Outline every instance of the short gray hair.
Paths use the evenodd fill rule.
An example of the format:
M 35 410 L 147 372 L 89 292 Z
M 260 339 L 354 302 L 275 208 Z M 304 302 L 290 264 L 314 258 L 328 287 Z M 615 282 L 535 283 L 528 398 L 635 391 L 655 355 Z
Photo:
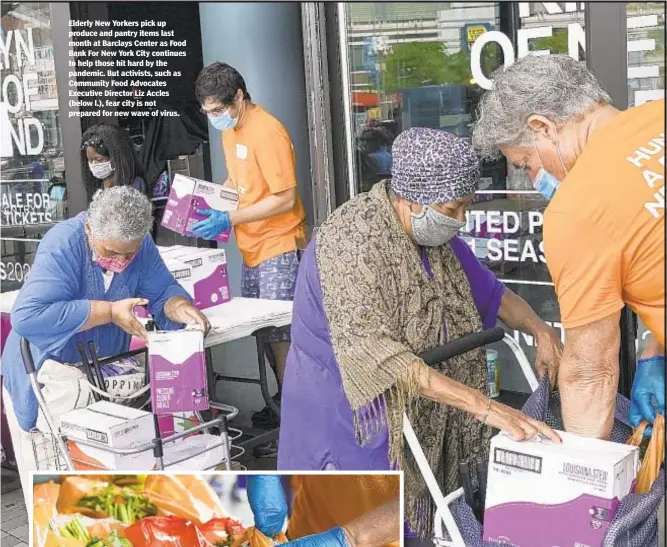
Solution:
M 151 203 L 146 196 L 134 188 L 127 186 L 115 186 L 95 193 L 87 212 L 87 223 L 93 239 L 100 241 L 108 241 L 129 242 L 142 240 L 151 229 L 153 224 L 152 207 Z
M 506 69 L 502 67 L 494 72 L 492 89 L 483 95 L 478 106 L 477 120 L 473 126 L 472 144 L 483 158 L 498 158 L 500 147 L 518 147 L 531 145 L 533 141 L 527 122 L 529 117 L 536 114 L 545 116 L 560 125 L 580 117 L 597 105 L 611 104 L 611 98 L 603 89 L 596 78 L 584 63 L 575 60 L 567 55 L 553 55 L 543 56 L 527 55 Z

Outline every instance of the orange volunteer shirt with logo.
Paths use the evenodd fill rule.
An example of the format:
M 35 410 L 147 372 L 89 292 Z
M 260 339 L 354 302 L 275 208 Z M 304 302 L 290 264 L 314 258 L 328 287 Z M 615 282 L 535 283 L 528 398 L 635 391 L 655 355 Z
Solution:
M 239 192 L 239 209 L 247 208 L 270 196 L 296 187 L 295 154 L 291 140 L 285 128 L 279 121 L 260 106 L 252 104 L 247 109 L 241 127 L 222 132 L 222 143 L 229 178 Z M 245 264 L 250 267 L 254 267 L 267 260 L 283 253 L 305 248 L 305 212 L 298 194 L 295 207 L 291 210 L 264 220 L 236 225 L 234 229 L 238 246 Z
M 294 498 L 287 533 L 291 540 L 327 531 L 337 526 L 344 526 L 359 517 L 367 513 L 400 494 L 400 475 L 351 475 L 342 477 L 334 475 L 294 475 L 291 480 Z M 403 534 L 403 523 L 400 517 L 395 525 L 399 534 Z M 393 547 L 399 547 L 400 541 L 387 544 Z
M 567 329 L 577 328 L 608 317 L 622 308 L 624 303 L 636 313 L 662 346 L 665 342 L 665 122 L 665 101 L 660 99 L 620 113 L 592 135 L 574 166 L 556 192 L 545 213 L 544 224 L 545 256 L 558 296 L 563 326 Z

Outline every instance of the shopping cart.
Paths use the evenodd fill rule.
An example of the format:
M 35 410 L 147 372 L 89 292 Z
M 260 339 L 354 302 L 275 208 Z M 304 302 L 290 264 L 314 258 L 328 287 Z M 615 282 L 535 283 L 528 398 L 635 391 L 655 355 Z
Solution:
M 404 413 L 403 433 L 436 507 L 433 530 L 433 543 L 438 547 L 480 547 L 496 545 L 482 541 L 482 527 L 471 506 L 464 501 L 465 488 L 460 488 L 446 495 L 442 493 L 408 418 Z M 466 336 L 445 345 L 423 353 L 420 357 L 429 365 L 441 362 L 479 347 L 502 341 L 508 346 L 514 355 L 533 393 L 523 408 L 524 413 L 553 427 L 562 429 L 558 396 L 550 390 L 547 378 L 539 382 L 525 354 L 517 342 L 499 327 Z M 604 547 L 657 547 L 658 542 L 657 527 L 659 506 L 665 495 L 665 478 L 663 470 L 647 494 L 629 495 L 621 501 L 605 536 Z M 612 438 L 614 442 L 626 443 L 632 431 L 628 420 L 629 400 L 618 394 L 616 417 Z M 478 487 L 482 493 L 486 488 L 481 482 Z
M 221 460 L 205 469 L 213 469 L 222 467 L 226 470 L 232 470 L 232 461 L 241 456 L 244 449 L 231 445 L 233 441 L 242 436 L 242 431 L 228 427 L 228 421 L 237 416 L 239 410 L 234 407 L 209 401 L 209 408 L 220 413 L 211 421 L 204 421 L 199 413 L 194 413 L 201 423 L 184 431 L 162 438 L 157 414 L 153 414 L 155 429 L 155 437 L 138 446 L 122 449 L 113 447 L 91 440 L 76 439 L 76 444 L 93 448 L 118 455 L 134 455 L 152 451 L 155 462 L 155 468 L 159 470 L 169 469 L 187 460 L 201 456 L 215 450 L 221 450 Z M 47 427 L 47 432 L 34 427 L 30 434 L 37 471 L 70 471 L 75 469 L 75 462 L 82 464 L 86 468 L 94 468 L 94 464 L 73 459 L 70 455 L 66 445 L 68 439 L 62 435 L 51 414 L 37 378 L 34 362 L 28 341 L 22 337 L 20 344 L 25 370 Z M 107 393 L 101 371 L 102 366 L 116 362 L 120 359 L 137 356 L 147 351 L 145 347 L 111 357 L 100 359 L 93 343 L 89 343 L 90 362 L 83 344 L 78 345 L 83 367 L 95 401 L 105 398 L 118 398 Z M 179 460 L 171 461 L 165 465 L 165 446 L 202 432 L 219 435 L 219 442 Z M 133 406 L 146 406 L 150 401 L 144 389 L 133 397 L 121 397 L 128 400 L 141 398 L 146 399 Z M 148 362 L 146 358 L 146 379 L 148 379 Z M 237 450 L 236 454 L 232 455 L 233 448 Z

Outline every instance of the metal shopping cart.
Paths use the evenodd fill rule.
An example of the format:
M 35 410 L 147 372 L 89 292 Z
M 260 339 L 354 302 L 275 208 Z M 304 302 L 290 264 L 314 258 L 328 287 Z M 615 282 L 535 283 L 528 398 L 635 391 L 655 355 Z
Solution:
M 158 415 L 153 414 L 155 429 L 155 437 L 138 446 L 123 449 L 115 448 L 93 440 L 76 439 L 77 444 L 94 448 L 118 455 L 134 455 L 152 451 L 155 462 L 155 468 L 159 470 L 169 469 L 189 459 L 198 457 L 215 450 L 221 453 L 221 459 L 205 469 L 212 469 L 222 467 L 227 470 L 232 469 L 232 461 L 243 455 L 243 449 L 232 445 L 233 441 L 242 436 L 242 431 L 228 427 L 228 421 L 237 416 L 239 410 L 229 405 L 210 402 L 209 408 L 219 413 L 213 420 L 203 421 L 200 413 L 196 413 L 199 424 L 186 430 L 163 438 L 160 431 Z M 80 462 L 72 458 L 67 447 L 67 438 L 62 435 L 49 409 L 38 380 L 30 347 L 27 339 L 21 339 L 21 351 L 26 373 L 29 377 L 31 387 L 47 426 L 46 431 L 36 428 L 30 431 L 33 452 L 38 471 L 68 471 L 76 469 L 75 462 L 79 463 L 88 469 L 96 467 L 89 462 Z M 146 348 L 130 351 L 111 357 L 100 359 L 92 342 L 87 345 L 90 352 L 90 361 L 83 344 L 78 345 L 83 367 L 95 401 L 99 401 L 103 398 L 118 399 L 107 392 L 101 370 L 102 366 L 116 362 L 120 359 L 132 357 L 148 352 Z M 165 446 L 183 439 L 204 432 L 219 437 L 219 442 L 186 457 L 165 463 Z M 151 402 L 146 388 L 137 393 L 123 399 L 135 402 L 130 406 L 145 407 Z M 148 386 L 148 361 L 146 356 L 146 386 Z
M 433 542 L 438 547 L 481 547 L 497 545 L 483 542 L 482 526 L 472 507 L 464 501 L 464 487 L 444 496 L 422 450 L 408 417 L 404 415 L 403 433 L 436 506 L 433 531 Z M 508 346 L 514 355 L 533 393 L 523 408 L 524 413 L 557 429 L 563 429 L 558 395 L 550 390 L 547 379 L 539 382 L 525 354 L 517 342 L 499 327 L 467 336 L 422 354 L 422 359 L 429 365 L 441 362 L 479 347 L 502 341 Z M 659 506 L 665 497 L 665 478 L 663 470 L 648 493 L 638 495 L 630 494 L 621 501 L 605 536 L 603 547 L 658 547 L 657 523 Z M 618 394 L 616 418 L 612 435 L 612 441 L 626 443 L 633 430 L 628 422 L 629 400 Z M 479 483 L 478 487 L 482 493 L 486 486 Z

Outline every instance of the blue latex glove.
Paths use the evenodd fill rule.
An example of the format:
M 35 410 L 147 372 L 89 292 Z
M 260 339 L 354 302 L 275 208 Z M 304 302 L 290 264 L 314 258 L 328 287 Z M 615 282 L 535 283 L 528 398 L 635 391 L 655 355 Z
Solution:
M 345 534 L 342 528 L 337 527 L 325 532 L 308 536 L 286 543 L 283 547 L 293 546 L 298 547 L 350 547 Z
M 636 372 L 631 394 L 631 406 L 629 414 L 630 422 L 635 428 L 645 419 L 650 425 L 655 421 L 656 413 L 664 415 L 665 409 L 665 356 L 656 356 L 638 360 Z M 645 436 L 650 436 L 652 428 L 646 427 Z M 655 397 L 655 405 L 651 399 Z
M 208 240 L 212 240 L 221 233 L 230 229 L 231 225 L 228 212 L 209 209 L 202 210 L 197 210 L 198 214 L 209 217 L 196 223 L 192 227 L 192 231 L 197 237 Z
M 254 515 L 255 527 L 266 536 L 272 537 L 282 531 L 288 512 L 288 508 L 283 487 L 281 483 L 281 477 L 276 475 L 250 475 L 247 480 L 247 489 L 249 504 Z

